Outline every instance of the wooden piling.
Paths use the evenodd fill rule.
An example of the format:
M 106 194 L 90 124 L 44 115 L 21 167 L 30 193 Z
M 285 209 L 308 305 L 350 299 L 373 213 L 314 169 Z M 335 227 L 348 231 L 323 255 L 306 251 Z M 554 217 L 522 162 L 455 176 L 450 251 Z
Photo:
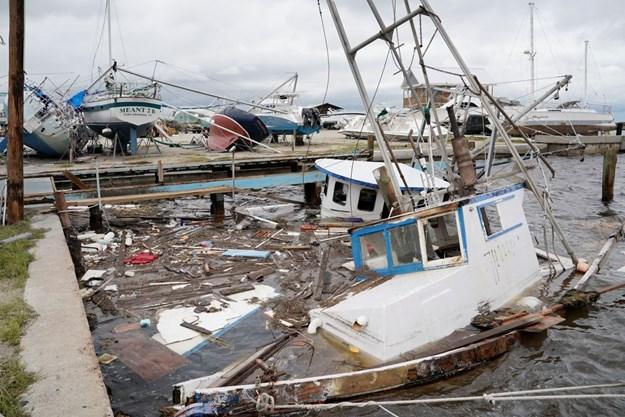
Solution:
M 614 192 L 614 184 L 616 171 L 617 157 L 617 149 L 614 147 L 610 147 L 605 150 L 603 157 L 602 191 L 602 201 L 609 202 L 613 200 Z
M 217 216 L 224 216 L 225 212 L 224 203 L 224 193 L 214 193 L 210 195 L 211 205 L 210 210 L 212 215 Z
M 163 164 L 161 160 L 158 160 L 157 163 L 157 183 L 159 184 L 163 184 L 164 182 L 164 171 Z
M 318 183 L 304 183 L 304 191 L 305 203 L 309 206 L 314 207 L 318 207 L 321 202 L 320 197 L 320 193 L 321 189 Z
M 103 233 L 104 231 L 103 222 L 102 211 L 99 205 L 94 205 L 89 208 L 89 212 L 90 216 L 89 221 L 90 229 L 98 233 Z
M 367 138 L 367 144 L 368 154 L 367 159 L 368 161 L 372 161 L 374 157 L 374 143 L 375 137 L 372 135 L 368 135 Z
M 9 224 L 14 224 L 24 219 L 24 192 L 23 169 L 23 119 L 24 59 L 24 0 L 9 0 L 9 74 L 8 97 L 8 135 L 7 158 L 7 215 Z

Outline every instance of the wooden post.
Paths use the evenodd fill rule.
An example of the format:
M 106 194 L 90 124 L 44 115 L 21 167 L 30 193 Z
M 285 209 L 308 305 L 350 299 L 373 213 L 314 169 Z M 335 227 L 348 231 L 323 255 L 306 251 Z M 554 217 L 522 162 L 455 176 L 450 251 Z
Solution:
M 14 224 L 24 219 L 23 146 L 23 104 L 24 72 L 23 68 L 24 56 L 24 0 L 9 0 L 9 74 L 8 97 L 8 133 L 7 162 L 7 204 L 8 224 Z
M 368 135 L 367 138 L 367 144 L 368 154 L 367 159 L 368 161 L 372 161 L 374 157 L 374 143 L 375 137 L 372 135 Z
M 321 204 L 320 197 L 320 193 L 321 189 L 317 183 L 304 183 L 304 191 L 305 203 L 309 206 L 313 207 L 317 207 Z
M 164 183 L 164 171 L 163 167 L 162 160 L 158 160 L 157 163 L 157 183 L 162 184 Z
M 614 192 L 614 185 L 616 169 L 617 159 L 617 150 L 614 146 L 610 146 L 605 150 L 603 157 L 603 164 L 602 187 L 602 201 L 609 202 L 613 200 Z
M 211 205 L 210 210 L 212 215 L 217 216 L 224 216 L 225 212 L 224 203 L 224 193 L 215 193 L 210 195 Z
M 400 204 L 399 200 L 400 196 L 397 196 L 394 191 L 388 172 L 384 165 L 373 171 L 374 176 L 387 206 L 391 212 L 392 215 L 396 215 L 401 214 Z
M 96 204 L 90 207 L 89 210 L 90 215 L 89 222 L 89 228 L 97 233 L 102 233 L 104 232 L 102 212 L 100 206 Z

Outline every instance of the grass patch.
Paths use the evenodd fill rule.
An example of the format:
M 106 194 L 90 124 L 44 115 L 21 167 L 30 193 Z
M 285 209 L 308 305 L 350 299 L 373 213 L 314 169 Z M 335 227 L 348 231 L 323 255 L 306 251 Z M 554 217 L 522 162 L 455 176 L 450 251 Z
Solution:
M 25 417 L 26 415 L 22 410 L 19 401 L 19 396 L 25 392 L 29 385 L 35 381 L 35 377 L 33 374 L 26 372 L 23 366 L 15 355 L 8 358 L 0 359 L 0 413 L 7 417 Z
M 32 317 L 33 312 L 29 306 L 20 298 L 16 298 L 11 301 L 0 305 L 0 341 L 13 346 L 19 346 L 23 330 L 28 321 Z
M 23 288 L 28 276 L 28 266 L 33 258 L 29 251 L 34 244 L 35 239 L 43 237 L 43 230 L 32 230 L 28 222 L 21 222 L 15 225 L 0 227 L 0 240 L 22 233 L 31 232 L 34 236 L 30 239 L 21 240 L 8 244 L 0 245 L 0 280 L 9 280 L 14 288 Z

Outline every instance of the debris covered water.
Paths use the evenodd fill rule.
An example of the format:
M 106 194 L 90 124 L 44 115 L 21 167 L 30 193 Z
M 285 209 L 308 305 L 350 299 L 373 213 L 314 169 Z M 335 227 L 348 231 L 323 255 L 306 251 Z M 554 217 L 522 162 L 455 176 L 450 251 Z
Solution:
M 207 197 L 109 209 L 111 225 L 119 232 L 126 230 L 130 245 L 120 242 L 114 252 L 119 256 L 101 256 L 96 252 L 87 254 L 87 269 L 109 272 L 96 278 L 95 285 L 104 283 L 108 275 L 124 274 L 115 280 L 117 286 L 104 288 L 86 305 L 97 322 L 93 335 L 97 355 L 108 354 L 120 358 L 101 366 L 111 396 L 113 408 L 133 417 L 157 415 L 160 408 L 171 404 L 172 384 L 217 372 L 272 340 L 291 324 L 299 325 L 306 307 L 301 296 L 312 291 L 308 286 L 317 274 L 321 257 L 314 233 L 305 233 L 300 224 L 317 223 L 316 211 L 302 208 L 280 212 L 277 228 L 263 228 L 258 221 L 250 227 L 237 229 L 227 207 L 223 223 L 208 220 L 211 205 Z M 381 394 L 374 398 L 399 399 L 477 395 L 490 392 L 620 381 L 625 370 L 620 347 L 625 341 L 622 326 L 625 322 L 623 290 L 599 298 L 598 303 L 542 334 L 527 336 L 508 354 L 474 370 L 434 384 Z M 556 215 L 579 256 L 592 260 L 608 236 L 616 230 L 625 212 L 625 192 L 619 189 L 619 178 L 625 178 L 625 166 L 618 165 L 615 201 L 609 204 L 600 202 L 602 157 L 587 156 L 584 162 L 571 158 L 550 157 L 558 175 L 550 184 Z M 471 414 L 490 415 L 622 415 L 619 411 L 625 404 L 621 399 L 568 401 L 477 403 L 460 403 L 432 406 L 388 406 L 389 410 L 398 415 L 454 416 Z M 184 299 L 188 310 L 180 313 L 186 323 L 201 324 L 199 316 L 222 311 L 225 320 L 211 336 L 198 337 L 197 344 L 181 337 L 190 347 L 180 348 L 178 357 L 157 338 L 159 317 Z M 625 264 L 625 243 L 619 242 L 590 289 L 625 281 L 625 273 L 616 271 Z M 326 292 L 333 293 L 351 273 L 338 267 L 350 258 L 350 248 L 339 240 L 333 243 Z M 526 210 L 534 236 L 543 248 L 545 222 L 535 200 L 528 192 L 526 196 Z M 137 248 L 157 255 L 155 260 L 144 265 L 121 266 L 119 252 L 123 245 L 128 256 Z M 283 204 L 250 193 L 237 195 L 237 207 L 253 207 Z M 562 274 L 542 287 L 539 295 L 545 298 L 560 293 L 572 281 Z M 272 252 L 270 259 L 259 256 L 228 258 L 221 256 L 225 248 Z M 326 411 L 322 415 L 390 415 L 385 410 L 373 408 Z M 285 187 L 276 194 L 284 198 L 301 199 L 302 187 Z M 353 352 L 346 352 L 345 357 L 328 360 L 348 363 L 353 369 L 361 364 Z M 233 288 L 241 291 L 203 300 L 201 296 Z M 266 286 L 275 288 L 277 294 L 255 293 Z M 245 300 L 231 300 L 245 291 L 253 296 Z M 154 356 L 154 362 L 142 361 L 141 352 Z M 307 348 L 298 355 L 312 354 Z M 556 242 L 557 253 L 564 253 Z

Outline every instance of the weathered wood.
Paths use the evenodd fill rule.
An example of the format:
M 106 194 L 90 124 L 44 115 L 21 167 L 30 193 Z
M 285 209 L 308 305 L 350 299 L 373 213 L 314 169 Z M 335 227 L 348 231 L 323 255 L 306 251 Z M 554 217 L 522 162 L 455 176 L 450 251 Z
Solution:
M 24 79 L 24 0 L 9 0 L 9 72 L 8 95 L 8 135 L 7 158 L 7 219 L 9 224 L 14 224 L 24 219 L 24 190 L 23 167 L 23 101 Z
M 518 341 L 518 332 L 513 331 L 503 335 L 448 352 L 404 362 L 358 371 L 266 383 L 210 388 L 196 389 L 195 393 L 199 394 L 202 402 L 213 404 L 226 404 L 225 398 L 231 399 L 228 403 L 248 403 L 258 396 L 259 392 L 266 392 L 274 397 L 276 404 L 319 403 L 375 393 L 412 385 L 422 384 L 453 375 L 473 368 L 508 351 Z M 188 392 L 187 397 L 194 393 Z
M 157 176 L 156 174 L 157 183 L 162 184 L 164 183 L 164 171 L 163 164 L 161 160 L 158 160 L 157 163 Z
M 322 249 L 319 271 L 314 283 L 314 298 L 317 302 L 321 300 L 324 287 L 329 257 L 329 246 Z
M 90 213 L 89 222 L 89 228 L 97 233 L 104 233 L 103 220 L 102 211 L 99 205 L 95 205 L 90 207 L 89 208 L 89 215 Z
M 67 237 L 67 230 L 71 229 L 71 221 L 69 215 L 67 211 L 67 205 L 65 199 L 64 193 L 61 191 L 54 192 L 55 200 L 55 205 L 58 215 L 60 219 L 63 230 L 66 232 L 66 239 Z
M 318 183 L 304 183 L 304 195 L 306 204 L 312 207 L 317 207 L 321 204 L 320 193 L 321 189 Z
M 368 153 L 367 160 L 369 161 L 373 161 L 374 153 L 374 146 L 375 136 L 371 135 L 367 135 L 367 147 Z
M 609 202 L 613 200 L 614 194 L 614 184 L 616 171 L 617 157 L 618 150 L 615 148 L 609 148 L 605 150 L 603 157 L 602 188 L 602 201 Z
M 85 190 L 90 188 L 89 185 L 84 182 L 78 177 L 69 171 L 64 169 L 63 174 L 77 189 L 81 190 Z
M 387 170 L 386 166 L 381 166 L 373 171 L 374 175 L 386 204 L 389 209 L 393 209 L 392 214 L 399 214 L 401 213 L 400 209 L 399 198 L 394 192 L 390 177 Z
M 159 200 L 172 199 L 190 196 L 196 196 L 228 192 L 232 189 L 229 187 L 214 187 L 210 188 L 184 191 L 166 192 L 159 192 L 143 194 L 136 194 L 117 196 L 102 197 L 100 201 L 104 204 L 122 204 L 134 202 L 139 202 Z M 87 198 L 89 199 L 71 200 L 70 203 L 75 206 L 90 206 L 98 203 L 98 198 Z

